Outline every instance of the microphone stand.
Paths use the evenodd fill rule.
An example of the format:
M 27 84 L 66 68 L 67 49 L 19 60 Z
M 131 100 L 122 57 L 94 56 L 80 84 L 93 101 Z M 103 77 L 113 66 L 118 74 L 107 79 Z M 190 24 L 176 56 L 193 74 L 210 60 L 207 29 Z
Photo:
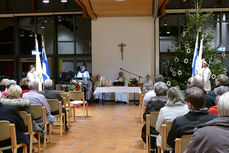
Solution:
M 128 73 L 138 77 L 139 78 L 139 82 L 140 84 L 140 79 L 143 78 L 143 77 L 134 73 L 128 71 L 122 68 L 119 69 L 121 70 Z
M 139 82 L 140 84 L 140 79 L 143 78 L 143 77 L 134 73 L 128 71 L 122 68 L 119 69 L 121 70 L 128 73 L 138 77 L 139 78 Z M 134 95 L 134 104 L 137 105 L 135 102 L 135 92 Z M 139 103 L 138 102 L 138 104 L 139 104 Z

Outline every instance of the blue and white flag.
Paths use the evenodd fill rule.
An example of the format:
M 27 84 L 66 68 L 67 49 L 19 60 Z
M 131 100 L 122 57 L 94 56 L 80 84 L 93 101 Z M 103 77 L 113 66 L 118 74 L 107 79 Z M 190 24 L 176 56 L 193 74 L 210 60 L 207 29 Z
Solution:
M 199 35 L 199 31 L 197 34 L 195 47 L 193 59 L 192 66 L 192 76 L 195 76 L 196 60 L 197 62 L 198 52 L 198 47 Z
M 45 81 L 46 80 L 50 78 L 50 76 L 48 62 L 46 54 L 44 42 L 43 35 L 42 36 L 42 64 L 43 74 L 42 72 L 43 80 L 43 85 Z
M 203 46 L 203 42 L 204 38 L 203 35 L 201 39 L 199 52 L 196 62 L 195 71 L 195 75 L 200 75 L 201 77 L 202 73 L 202 60 Z

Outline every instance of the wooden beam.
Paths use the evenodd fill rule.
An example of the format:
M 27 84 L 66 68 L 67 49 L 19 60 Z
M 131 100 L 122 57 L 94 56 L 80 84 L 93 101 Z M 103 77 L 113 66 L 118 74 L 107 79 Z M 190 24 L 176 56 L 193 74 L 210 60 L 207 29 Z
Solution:
M 32 0 L 32 10 L 35 10 L 35 4 L 34 0 Z
M 159 0 L 158 3 L 158 8 L 160 9 L 165 0 Z
M 55 12 L 53 13 L 58 12 L 79 12 L 83 10 L 79 9 L 52 9 L 50 10 L 26 10 L 12 11 L 0 11 L 0 14 L 5 14 L 20 13 L 40 13 L 51 12 Z
M 166 7 L 170 0 L 164 0 L 164 1 L 160 8 L 159 9 L 160 14 L 159 12 L 159 14 L 163 16 L 166 14 L 165 11 Z
M 80 1 L 81 0 L 75 0 L 75 1 L 81 8 L 83 12 L 83 17 L 88 17 L 88 15 L 87 11 L 85 7 Z
M 6 9 L 6 0 L 2 0 L 2 10 L 5 11 Z
M 224 0 L 220 0 L 220 4 L 223 5 L 224 4 Z
M 91 5 L 91 4 L 90 0 L 80 0 L 80 1 L 85 7 L 89 16 L 92 18 L 90 19 L 97 19 L 97 15 L 95 14 Z

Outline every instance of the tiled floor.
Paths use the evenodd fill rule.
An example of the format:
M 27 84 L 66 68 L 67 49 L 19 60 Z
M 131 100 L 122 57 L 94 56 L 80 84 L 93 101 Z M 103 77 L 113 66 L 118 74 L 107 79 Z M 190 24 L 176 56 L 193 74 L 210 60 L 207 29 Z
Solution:
M 84 120 L 82 118 L 78 117 L 76 122 L 73 122 L 70 128 L 69 132 L 64 133 L 62 137 L 57 134 L 53 134 L 51 143 L 47 144 L 47 147 L 44 152 L 47 153 L 143 153 L 147 152 L 143 148 L 143 144 L 140 136 L 142 126 L 139 120 L 138 115 L 138 107 L 132 103 L 126 105 L 122 104 L 106 103 L 105 105 L 95 104 L 89 106 L 89 117 Z M 81 109 L 77 108 L 77 113 L 81 113 Z

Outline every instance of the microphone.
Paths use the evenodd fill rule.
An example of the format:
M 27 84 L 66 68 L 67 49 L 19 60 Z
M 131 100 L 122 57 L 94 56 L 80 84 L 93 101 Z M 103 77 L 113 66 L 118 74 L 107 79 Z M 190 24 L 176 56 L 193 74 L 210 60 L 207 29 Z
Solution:
M 123 68 L 121 68 L 119 69 L 123 71 Z

